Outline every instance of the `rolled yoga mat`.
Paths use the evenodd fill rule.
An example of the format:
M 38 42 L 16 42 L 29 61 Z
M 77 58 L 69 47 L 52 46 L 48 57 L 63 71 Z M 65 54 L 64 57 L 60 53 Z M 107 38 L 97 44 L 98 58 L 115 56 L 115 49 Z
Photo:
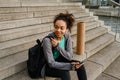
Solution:
M 83 22 L 79 22 L 77 25 L 77 45 L 76 54 L 82 55 L 83 53 L 84 55 L 85 47 L 85 23 Z

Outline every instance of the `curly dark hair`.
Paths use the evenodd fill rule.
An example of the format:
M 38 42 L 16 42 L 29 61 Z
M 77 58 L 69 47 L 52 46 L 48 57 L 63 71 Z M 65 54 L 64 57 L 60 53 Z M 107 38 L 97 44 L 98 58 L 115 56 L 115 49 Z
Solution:
M 66 22 L 67 26 L 67 28 L 71 33 L 71 29 L 74 24 L 75 20 L 73 14 L 71 14 L 67 12 L 65 13 L 59 13 L 59 14 L 55 16 L 54 22 L 54 26 L 55 26 L 55 22 L 58 20 L 62 20 Z

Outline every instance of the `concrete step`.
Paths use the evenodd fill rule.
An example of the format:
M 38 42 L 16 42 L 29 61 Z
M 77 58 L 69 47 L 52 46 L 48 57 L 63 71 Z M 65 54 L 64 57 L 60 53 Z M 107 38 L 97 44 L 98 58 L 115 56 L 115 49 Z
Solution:
M 31 25 L 39 24 L 44 23 L 48 23 L 53 22 L 53 20 L 54 16 L 44 16 L 46 17 L 32 18 L 28 19 L 16 20 L 8 21 L 0 22 L 0 30 L 8 29 L 20 27 Z M 78 17 L 85 17 L 89 16 L 89 13 L 81 13 L 81 16 L 80 13 L 74 13 L 75 18 L 76 17 L 80 16 Z M 4 27 L 5 26 L 7 27 Z
M 41 22 L 41 18 L 29 18 L 31 19 L 26 19 L 16 20 L 8 21 L 0 22 L 0 31 L 3 30 L 15 28 L 17 28 L 30 25 L 40 24 Z M 5 26 L 5 27 L 4 28 L 4 26 Z
M 83 15 L 83 17 L 76 19 L 80 22 L 94 22 L 95 21 L 95 17 L 90 17 L 92 16 L 84 17 Z M 79 16 L 78 15 L 78 17 L 79 17 Z
M 94 55 L 89 58 L 88 57 L 88 61 L 85 62 L 85 66 L 87 74 L 88 79 L 91 80 L 95 80 L 97 76 L 99 76 L 102 72 L 103 70 L 104 72 L 103 65 L 99 64 L 101 63 L 95 62 L 93 62 L 97 60 L 98 62 L 99 59 L 103 60 L 100 62 L 106 62 L 105 58 L 106 59 L 109 57 L 106 57 L 111 55 L 112 57 L 114 54 L 113 53 L 117 54 L 119 52 L 120 53 L 119 47 L 120 49 L 120 43 L 116 42 L 113 43 L 101 50 L 99 50 L 101 51 L 95 54 L 95 55 L 99 55 L 99 57 L 96 56 L 96 60 L 92 61 L 91 62 L 91 58 L 95 58 L 95 56 Z M 28 75 L 27 74 L 26 70 L 24 71 L 23 71 L 8 78 L 4 79 L 5 80 L 16 80 L 17 77 L 18 79 L 19 80 L 19 79 L 24 80 L 32 80 L 34 79 L 30 79 Z M 106 71 L 106 75 L 107 74 L 112 75 L 111 74 L 108 74 L 111 72 L 112 74 L 113 75 L 118 75 L 119 78 L 119 72 L 117 68 L 118 68 L 120 67 L 116 66 L 116 63 L 112 64 L 114 65 L 114 67 L 110 67 L 109 70 L 104 70 Z M 76 72 L 71 71 L 72 79 L 77 80 L 76 76 Z M 112 73 L 113 71 L 116 72 L 117 70 L 118 74 L 116 74 Z M 116 61 L 119 66 L 119 61 L 120 57 L 119 59 L 116 60 L 118 61 Z M 111 68 L 116 69 L 112 71 L 111 70 Z M 53 79 L 47 78 L 49 79 L 47 80 L 55 80 Z M 111 51 L 114 50 L 114 51 L 117 50 L 116 52 Z M 108 54 L 109 52 L 109 55 L 106 56 L 106 54 Z M 102 78 L 98 79 L 98 80 L 102 80 L 100 79 Z M 107 80 L 105 79 L 107 78 L 103 79 L 103 80 Z M 39 79 L 37 80 L 41 80 L 43 79 Z M 118 80 L 120 79 L 116 79 L 114 80 Z M 111 80 L 111 78 L 109 79 Z M 101 55 L 100 53 L 101 52 Z M 111 54 L 112 52 L 112 55 Z M 19 78 L 20 77 L 22 78 Z
M 102 49 L 114 41 L 114 36 L 108 33 L 106 34 L 104 34 L 98 37 L 93 40 L 87 42 L 85 46 L 85 52 L 87 53 L 87 57 L 89 57 Z
M 0 66 L 0 71 L 3 70 L 5 68 L 10 66 L 10 63 L 11 65 L 14 65 L 14 64 L 11 64 L 12 62 L 14 63 L 17 62 L 17 60 L 15 60 L 12 58 L 11 57 L 13 57 L 13 55 L 7 57 L 5 57 L 5 54 L 4 55 L 5 58 L 2 58 L 0 60 L 2 65 L 3 64 L 3 65 Z M 96 37 L 99 35 L 99 36 L 107 32 L 106 28 L 99 27 L 92 30 L 91 30 L 87 32 L 87 35 L 90 35 L 90 34 L 93 35 L 94 37 L 91 38 L 91 37 L 89 37 L 87 38 L 88 40 L 95 38 Z M 20 57 L 17 58 L 17 56 L 14 57 L 17 58 L 17 59 L 20 58 L 21 60 L 25 61 L 24 59 L 28 60 L 26 58 L 24 58 L 25 57 L 27 56 L 27 54 L 25 55 L 25 52 L 23 53 L 24 55 L 23 56 L 25 56 L 23 57 L 24 59 L 21 59 Z M 91 31 L 95 33 L 96 32 L 96 34 L 99 34 L 97 36 L 96 35 L 95 36 L 91 33 Z M 20 50 L 20 54 L 17 53 L 17 54 L 14 54 L 14 55 L 19 55 L 20 56 L 20 54 L 21 54 L 22 57 L 22 54 Z M 9 61 L 12 60 L 11 62 L 8 62 L 8 64 L 3 62 Z M 20 60 L 18 60 L 18 64 Z M 13 44 L 16 44 L 12 42 Z M 0 56 L 3 57 L 3 55 Z M 90 38 L 90 39 L 88 39 L 88 38 Z M 10 46 L 11 48 L 12 46 Z M 7 53 L 6 55 L 8 55 Z M 15 61 L 15 62 L 12 61 Z M 97 31 L 97 30 L 99 30 Z M 77 42 L 75 41 L 75 42 Z M 101 32 L 101 33 L 100 32 Z M 86 36 L 87 37 L 87 36 Z M 21 41 L 20 41 L 21 42 Z M 5 43 L 4 43 L 5 44 Z M 19 44 L 20 45 L 20 44 Z M 16 49 L 15 50 L 16 50 Z M 13 52 L 13 51 L 12 51 Z M 27 52 L 26 52 L 27 53 Z M 10 54 L 9 54 L 10 55 Z M 10 58 L 9 58 L 10 57 Z M 9 59 L 9 60 L 8 60 Z M 13 59 L 13 60 L 12 59 Z M 3 63 L 4 63 L 4 64 Z M 17 64 L 17 63 L 16 63 Z
M 113 42 L 107 46 L 103 49 L 102 49 L 98 52 L 94 54 L 96 55 L 93 55 L 87 59 L 86 60 L 86 56 L 74 54 L 75 55 L 75 59 L 80 60 L 80 61 L 85 60 L 85 62 L 89 63 L 93 63 L 91 64 L 87 64 L 85 63 L 85 66 L 87 71 L 87 75 L 89 80 L 113 80 L 115 79 L 113 78 L 118 78 L 114 80 L 119 80 L 120 79 L 119 75 L 120 71 L 119 72 L 119 67 L 120 61 L 119 63 L 120 59 L 120 43 L 115 41 Z M 75 74 L 75 77 L 73 75 L 73 79 L 77 76 Z M 95 65 L 99 66 L 96 68 L 95 67 L 94 69 Z M 75 72 L 71 74 L 74 75 L 75 73 Z
M 88 61 L 85 62 L 86 73 L 87 71 L 87 76 L 89 80 L 94 80 L 96 76 L 98 76 L 102 71 L 102 66 L 98 64 Z M 43 78 L 37 79 L 32 79 L 28 76 L 27 71 L 26 69 L 22 71 L 21 72 L 11 76 L 5 79 L 2 80 L 17 80 L 15 79 L 20 80 L 43 80 Z M 74 71 L 70 71 L 71 76 L 71 80 L 74 80 L 72 79 L 77 80 L 78 80 L 76 74 L 76 72 Z M 47 80 L 57 80 L 59 79 L 47 77 L 46 76 Z
M 101 74 L 94 80 L 120 80 L 120 79 L 113 77 L 113 76 L 102 73 L 103 74 Z
M 30 0 L 29 1 L 27 0 L 23 1 L 25 0 L 18 1 L 20 0 L 14 0 L 16 1 L 10 0 L 9 1 L 9 2 L 6 0 L 2 1 L 0 1 L 0 7 L 29 7 L 33 6 L 31 7 L 36 6 L 81 6 L 81 3 L 64 3 L 52 2 L 52 3 L 48 1 L 44 2 L 45 3 L 41 2 L 41 0 L 34 1 Z
M 62 12 L 62 13 L 68 11 L 70 13 L 84 13 L 85 11 L 80 8 L 77 9 L 77 8 L 72 9 L 68 8 L 70 9 L 66 9 L 58 10 L 60 9 L 54 10 L 47 10 L 34 12 L 34 17 L 38 17 L 51 16 L 58 14 Z
M 13 39 L 19 38 L 31 35 L 38 34 L 40 33 L 49 31 L 53 29 L 54 27 L 53 28 L 53 23 L 49 23 L 47 24 L 42 24 L 30 26 L 26 26 L 18 28 L 16 28 L 5 30 L 1 30 L 0 33 L 0 39 L 1 37 L 0 42 Z M 94 24 L 93 26 L 93 23 L 95 24 L 95 22 L 92 22 L 91 23 L 89 22 L 90 23 L 86 22 L 86 25 L 89 25 L 86 27 L 90 27 L 92 23 L 92 25 L 91 29 L 92 28 L 93 28 L 99 25 L 97 22 L 95 26 Z M 76 26 L 75 24 L 74 29 L 76 29 L 75 25 Z M 87 30 L 90 29 L 90 28 L 87 28 Z M 84 19 L 83 17 L 84 21 L 86 18 Z M 79 22 L 78 20 L 77 22 Z M 42 32 L 41 30 L 42 28 Z
M 27 2 L 23 0 L 22 0 L 22 2 L 21 2 L 21 6 L 23 6 L 23 7 L 31 7 L 31 6 L 46 6 L 47 5 L 47 6 L 54 6 L 55 8 L 56 6 L 62 6 L 63 7 L 63 6 L 81 6 L 81 3 L 47 3 L 48 1 L 46 3 L 42 3 L 39 0 L 34 2 L 32 0 L 31 1 L 27 1 Z M 32 2 L 31 1 L 32 1 Z M 84 7 L 83 8 L 84 8 Z
M 40 29 L 44 27 L 48 24 L 41 24 L 40 26 L 42 27 L 39 27 L 39 25 L 30 26 L 22 27 L 17 28 L 10 30 L 12 29 L 8 30 L 4 30 L 0 31 L 2 33 L 0 34 L 1 40 L 0 41 L 3 41 L 13 39 L 22 37 L 35 34 L 40 33 L 40 31 L 38 31 L 38 30 L 42 30 Z M 44 31 L 47 31 L 53 28 L 48 27 L 48 29 Z M 32 19 L 37 21 L 36 22 L 36 23 L 40 20 L 38 19 Z M 39 32 L 34 32 L 32 31 L 36 30 L 37 28 L 37 31 Z M 53 24 L 48 23 L 49 26 Z M 83 17 L 81 20 L 84 19 Z M 44 32 L 43 30 L 42 32 Z M 30 21 L 31 23 L 31 20 Z M 17 25 L 17 24 L 16 23 L 16 25 Z M 93 25 L 93 27 L 94 27 L 94 26 Z M 23 34 L 24 34 L 24 35 L 23 36 Z M 17 35 L 17 36 L 16 37 L 16 35 Z
M 99 65 L 98 69 L 94 69 L 94 65 L 91 65 L 91 68 L 90 66 L 88 70 L 86 66 L 86 68 L 88 75 L 90 78 L 87 79 L 92 80 L 94 80 L 106 69 L 104 68 L 110 66 L 107 64 L 111 64 L 113 59 L 113 62 L 120 54 L 120 49 L 119 51 L 120 47 L 120 43 L 116 42 L 114 42 L 112 43 L 103 49 L 98 52 L 94 55 L 88 58 L 87 60 L 97 65 L 98 67 Z M 100 80 L 104 80 L 104 79 L 100 78 Z M 99 63 L 104 63 L 104 65 L 102 64 Z M 111 68 L 108 69 L 111 71 Z M 118 69 L 117 67 L 116 71 Z M 106 78 L 105 80 L 108 80 Z M 90 60 L 93 59 L 95 60 Z M 93 69 L 95 70 L 90 70 Z M 93 75 L 92 73 L 93 71 Z M 110 80 L 112 80 L 111 78 Z
M 27 12 L 28 10 L 27 9 L 29 8 L 25 7 L 23 8 L 24 7 L 20 8 L 22 7 L 18 7 L 6 8 L 8 7 L 4 8 L 6 7 L 2 8 L 0 6 L 0 14 L 7 13 L 16 13 Z
M 103 66 L 103 70 L 104 70 L 117 58 L 120 54 L 120 43 L 116 42 L 115 42 L 111 44 L 106 47 L 100 51 L 96 54 L 90 57 L 89 60 L 99 64 Z M 108 58 L 108 56 L 109 56 L 109 57 Z M 99 59 L 99 57 L 100 57 L 100 58 Z M 106 59 L 106 57 L 107 57 L 107 58 Z
M 120 80 L 120 68 L 119 70 L 120 64 L 120 55 L 116 58 L 118 59 L 115 59 L 115 60 L 103 73 L 110 75 Z M 120 54 L 120 51 L 119 52 L 118 54 Z M 119 47 L 119 49 L 120 49 L 120 48 Z
M 86 10 L 82 9 L 82 6 L 49 6 L 45 5 L 47 6 L 43 6 L 31 7 L 10 7 L 12 8 L 8 7 L 10 8 L 5 7 L 1 8 L 0 6 L 0 14 L 6 14 L 13 13 L 17 13 L 30 12 L 38 12 L 42 11 L 44 13 L 46 13 L 47 10 L 48 12 L 51 11 L 49 12 L 57 10 L 58 11 L 59 9 L 59 11 L 68 9 L 66 10 L 70 11 L 74 9 L 75 10 L 84 11 Z M 45 11 L 46 12 L 44 12 L 44 11 Z M 54 14 L 54 13 L 53 12 L 53 14 Z
M 47 35 L 47 33 L 43 34 L 45 33 L 41 34 L 39 36 L 39 34 L 26 37 L 21 38 L 19 39 L 11 40 L 4 42 L 0 43 L 1 47 L 0 46 L 0 51 L 1 55 L 0 53 L 0 58 L 3 57 L 7 56 L 11 54 L 15 54 L 14 53 L 22 51 L 27 49 L 33 45 L 34 45 L 35 41 L 37 38 L 41 38 Z M 9 37 L 9 39 L 13 37 L 19 37 L 20 35 L 20 33 L 22 33 L 21 36 L 24 35 L 22 34 L 26 32 L 29 33 L 27 31 L 29 30 L 25 31 L 24 30 L 28 29 L 26 28 L 24 28 L 20 31 L 23 31 L 23 32 L 19 32 L 18 36 L 17 34 L 18 33 L 11 33 L 11 31 L 10 29 L 10 33 L 9 33 L 5 36 L 4 34 L 4 37 L 7 37 L 4 39 L 8 39 L 6 38 Z M 99 36 L 102 32 L 102 35 L 106 30 L 107 29 L 101 27 L 99 28 L 98 29 L 100 29 L 101 30 L 97 30 L 97 27 L 96 29 L 94 29 L 90 31 L 88 31 L 86 36 L 89 34 L 91 34 L 91 31 L 95 31 L 96 30 L 96 36 L 97 34 L 97 32 L 98 31 L 99 33 L 98 34 Z M 75 36 L 72 38 L 76 40 L 76 36 Z M 89 39 L 90 41 L 90 37 L 91 39 L 94 38 L 95 38 L 95 36 L 93 37 L 91 38 L 90 36 Z M 48 25 L 44 25 L 42 28 L 46 26 Z M 20 30 L 21 29 L 19 28 L 16 30 Z M 76 34 L 75 31 L 72 33 Z M 13 36 L 13 35 L 17 35 L 17 36 Z M 77 44 L 75 43 L 74 43 L 75 45 Z M 88 37 L 87 40 L 88 42 Z M 6 30 L 5 32 L 7 32 Z M 40 28 L 41 30 L 41 27 Z M 46 31 L 46 28 L 45 29 Z M 33 32 L 32 33 L 33 35 Z M 1 38 L 2 40 L 2 37 Z
M 9 40 L 18 38 L 22 38 L 23 37 L 32 35 L 41 33 L 50 31 L 51 30 L 51 26 L 53 26 L 53 24 L 49 23 L 47 24 L 43 24 L 37 25 L 29 26 L 18 28 L 7 30 L 0 31 L 0 38 L 1 38 L 0 42 Z
M 15 40 L 7 41 L 7 42 L 2 42 L 2 43 L 0 43 L 1 46 L 0 46 L 0 52 L 1 52 L 0 57 L 3 57 L 3 55 L 7 55 L 7 53 L 11 53 L 11 52 L 17 52 L 17 51 L 21 51 L 22 48 L 22 52 L 24 49 L 26 49 L 26 47 L 27 47 L 27 49 L 31 46 L 33 46 L 33 44 L 35 44 L 35 41 L 36 39 L 42 39 L 45 36 L 49 34 L 49 32 L 46 32 L 41 34 L 33 35 L 32 36 L 24 37 L 25 38 L 15 39 Z M 28 47 L 27 46 L 28 46 Z
M 26 68 L 26 62 L 22 62 L 24 63 L 21 63 L 15 66 L 13 66 L 9 68 L 8 68 L 5 70 L 0 71 L 0 80 L 1 80 L 12 75 L 21 71 Z
M 89 59 L 92 59 L 90 58 L 95 57 L 94 55 L 89 58 L 87 59 L 89 60 L 85 62 L 85 66 L 87 74 L 88 79 L 91 80 L 96 80 L 94 79 L 99 80 L 101 80 L 101 78 L 97 79 L 96 78 L 101 72 L 102 74 L 103 69 L 103 65 L 99 64 L 98 62 L 94 62 L 90 60 Z M 115 42 L 113 43 L 101 50 L 101 54 L 102 53 L 104 54 L 99 55 L 100 53 L 99 52 L 95 54 L 97 55 L 98 54 L 100 58 L 96 57 L 96 61 L 97 60 L 101 59 L 102 60 L 106 62 L 104 59 L 107 58 L 105 59 L 109 58 L 105 55 L 109 53 L 111 53 L 109 54 L 114 53 L 110 51 L 114 50 L 117 50 L 116 53 L 114 51 L 115 54 L 119 52 L 118 51 L 120 52 L 120 50 L 117 48 L 120 48 L 120 42 L 118 45 L 118 42 Z M 35 80 L 30 78 L 29 77 L 25 69 L 24 71 L 21 72 L 5 79 L 2 80 L 17 80 L 15 79 L 20 80 L 18 79 L 23 80 Z M 115 66 L 113 67 L 108 68 L 110 69 L 108 70 L 104 70 L 106 71 L 106 75 L 107 74 L 112 75 L 111 74 L 108 74 L 111 72 L 112 74 L 113 75 L 118 75 L 119 78 L 119 72 L 117 68 L 118 68 L 120 67 L 116 66 L 116 61 L 119 66 L 119 61 L 120 57 L 119 59 L 117 59 L 113 65 Z M 75 79 L 73 80 L 77 80 L 76 76 L 76 72 L 71 71 L 72 78 L 71 79 L 71 80 Z M 112 73 L 113 71 L 116 72 L 117 70 L 118 74 L 116 74 Z M 52 79 L 48 78 L 46 79 L 51 80 L 56 80 L 52 78 L 50 78 Z M 104 79 L 103 77 L 102 80 L 108 80 L 106 78 Z M 111 69 L 111 68 L 114 69 L 116 70 L 111 71 Z M 39 80 L 44 80 L 42 79 L 36 79 Z M 120 79 L 116 79 L 115 80 L 119 80 Z M 110 80 L 112 80 L 112 79 L 111 77 Z M 114 80 L 114 79 L 113 77 L 113 80 Z
M 86 31 L 93 29 L 97 27 L 100 27 L 100 24 L 97 22 L 85 22 Z M 73 35 L 77 34 L 77 24 L 74 26 L 73 26 L 72 30 L 71 35 Z M 79 21 L 78 20 L 78 22 L 79 22 Z
M 45 80 L 43 78 L 35 79 L 31 79 L 28 74 L 26 69 L 16 74 L 5 79 L 2 80 Z M 48 77 L 46 77 L 46 80 L 56 80 L 56 78 Z
M 95 21 L 93 22 L 89 22 L 89 25 L 86 24 L 86 30 L 90 30 L 97 27 L 100 27 L 100 23 L 99 23 Z
M 120 80 L 120 68 L 119 70 L 120 64 L 120 56 L 118 56 L 117 59 L 113 60 L 115 61 L 111 63 L 107 68 L 108 69 L 104 69 L 106 70 L 98 76 L 95 80 L 102 80 L 100 79 L 105 80 Z M 119 51 L 119 53 L 120 53 L 120 52 Z M 112 54 L 113 54 L 113 53 L 112 52 Z M 111 55 L 111 54 L 110 53 L 110 55 Z
M 1 71 L 7 70 L 6 69 L 16 65 L 23 62 L 27 60 L 27 51 L 22 51 L 24 52 L 19 52 L 10 56 L 3 58 L 0 59 L 1 64 L 4 64 L 0 66 Z M 9 63 L 4 63 L 4 62 L 8 62 Z M 13 74 L 15 73 L 11 73 L 11 75 Z M 20 58 L 20 56 L 21 56 L 21 57 Z M 12 64 L 13 63 L 15 64 Z
M 96 28 L 86 31 L 85 40 L 86 44 L 87 44 L 87 42 L 92 40 L 106 33 L 107 33 L 108 30 L 106 28 L 100 27 L 96 27 Z M 77 47 L 76 46 L 77 42 L 76 44 L 77 40 L 76 35 L 72 35 L 73 43 L 73 47 Z M 77 32 L 76 30 L 75 32 Z M 86 45 L 86 46 L 87 46 L 87 45 Z
M 0 21 L 1 21 L 14 20 L 19 19 L 32 18 L 33 16 L 33 12 L 28 12 L 30 13 L 27 12 L 25 13 L 14 13 L 4 14 L 0 14 Z
M 86 34 L 86 38 L 85 36 L 86 42 L 87 42 L 91 40 L 104 34 L 107 33 L 108 30 L 106 29 L 108 28 L 98 27 L 91 30 L 88 30 Z
M 62 10 L 54 10 L 50 11 L 49 9 L 49 11 L 43 10 L 45 11 L 33 12 L 26 12 L 12 13 L 4 13 L 0 14 L 0 21 L 6 21 L 7 19 L 7 21 L 10 20 L 24 19 L 27 18 L 39 17 L 48 16 L 52 16 L 57 14 L 61 12 L 66 12 L 66 10 L 64 9 Z M 77 13 L 77 12 L 79 13 L 82 12 L 80 13 L 84 12 L 82 9 L 66 9 L 72 13 Z
M 39 6 L 35 7 L 26 7 L 28 12 L 35 12 L 45 11 L 49 11 L 53 10 L 51 11 L 55 10 L 53 11 L 57 10 L 61 11 L 62 10 L 71 10 L 69 9 L 73 10 L 73 9 L 77 10 L 81 10 L 86 11 L 81 7 L 83 6 Z M 43 13 L 44 13 L 45 12 L 43 12 Z M 54 14 L 54 13 L 53 12 L 53 14 Z
M 25 62 L 28 58 L 28 50 L 20 52 L 19 52 L 15 54 L 7 56 L 8 57 L 0 58 L 0 64 L 3 64 L 1 65 L 0 66 L 0 74 L 1 72 L 1 71 L 6 70 L 6 69 L 16 65 L 20 63 Z

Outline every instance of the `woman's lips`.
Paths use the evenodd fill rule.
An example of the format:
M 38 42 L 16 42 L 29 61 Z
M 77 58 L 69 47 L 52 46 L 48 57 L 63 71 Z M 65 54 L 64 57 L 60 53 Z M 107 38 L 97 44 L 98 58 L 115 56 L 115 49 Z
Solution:
M 62 35 L 60 33 L 56 33 L 57 37 L 58 36 Z

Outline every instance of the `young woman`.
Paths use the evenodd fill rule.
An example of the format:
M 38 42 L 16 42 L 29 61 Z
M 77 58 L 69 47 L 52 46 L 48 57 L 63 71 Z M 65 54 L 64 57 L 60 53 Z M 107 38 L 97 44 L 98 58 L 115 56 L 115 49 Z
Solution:
M 84 67 L 83 64 L 78 61 L 72 60 L 73 55 L 72 46 L 71 38 L 68 32 L 69 31 L 71 31 L 71 29 L 74 23 L 75 22 L 74 17 L 71 13 L 70 15 L 67 11 L 67 13 L 61 13 L 55 16 L 54 23 L 54 31 L 47 36 L 51 36 L 51 38 L 44 38 L 43 43 L 43 48 L 45 56 L 46 59 L 48 64 L 47 63 L 46 68 L 45 75 L 55 77 L 61 78 L 61 80 L 71 80 L 70 77 L 70 75 L 69 70 L 73 70 L 77 71 L 78 79 L 81 80 L 87 80 L 86 72 Z

